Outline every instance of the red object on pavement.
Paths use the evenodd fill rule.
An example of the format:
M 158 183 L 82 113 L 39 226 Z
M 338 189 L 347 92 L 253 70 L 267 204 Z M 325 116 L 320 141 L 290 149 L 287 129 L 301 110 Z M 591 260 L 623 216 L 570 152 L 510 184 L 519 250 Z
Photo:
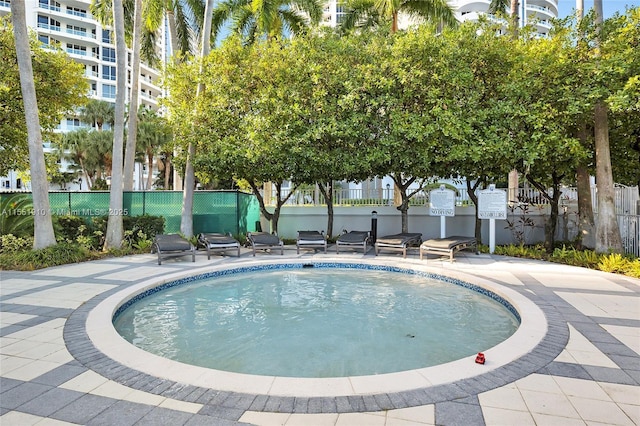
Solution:
M 484 364 L 485 362 L 485 358 L 484 354 L 480 352 L 476 357 L 475 362 L 480 364 Z

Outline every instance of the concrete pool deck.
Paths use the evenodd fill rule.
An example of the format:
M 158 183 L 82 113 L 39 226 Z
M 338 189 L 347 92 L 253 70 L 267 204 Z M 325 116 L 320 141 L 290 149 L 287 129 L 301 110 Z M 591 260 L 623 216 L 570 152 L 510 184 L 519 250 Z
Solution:
M 328 255 L 305 250 L 298 256 L 294 247 L 286 246 L 284 257 L 274 253 L 257 254 L 255 258 L 244 248 L 241 258 L 197 255 L 195 265 L 188 257 L 171 259 L 158 266 L 156 255 L 145 255 L 108 259 L 29 272 L 0 271 L 0 425 L 58 424 L 177 425 L 217 424 L 298 425 L 605 425 L 640 425 L 640 279 L 543 262 L 488 255 L 458 254 L 453 264 L 433 258 L 419 261 L 417 251 L 411 251 L 404 260 L 400 254 L 344 253 L 336 255 L 330 247 Z M 397 388 L 367 390 L 366 386 L 345 396 L 339 391 L 322 396 L 257 393 L 226 390 L 213 379 L 191 385 L 186 368 L 184 380 L 172 380 L 145 372 L 147 365 L 123 364 L 96 347 L 106 342 L 93 343 L 87 331 L 89 314 L 111 295 L 154 278 L 162 279 L 221 266 L 238 266 L 268 261 L 371 261 L 408 268 L 424 268 L 434 273 L 483 281 L 488 279 L 536 304 L 544 314 L 547 323 L 543 338 L 533 347 L 488 369 L 499 353 L 487 357 L 487 365 L 455 366 L 458 376 Z

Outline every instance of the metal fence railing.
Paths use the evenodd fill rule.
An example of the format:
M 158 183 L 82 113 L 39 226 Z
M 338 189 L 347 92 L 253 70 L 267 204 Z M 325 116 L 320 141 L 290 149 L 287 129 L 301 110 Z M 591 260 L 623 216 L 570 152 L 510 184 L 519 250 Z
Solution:
M 193 233 L 206 232 L 231 232 L 237 234 L 255 230 L 260 214 L 256 197 L 251 194 L 238 191 L 195 191 L 193 203 Z M 179 233 L 183 200 L 181 191 L 136 191 L 134 192 L 124 192 L 122 214 L 126 216 L 154 215 L 165 217 L 165 233 Z M 110 195 L 108 191 L 87 191 L 83 192 L 50 192 L 49 197 L 52 216 L 73 215 L 83 217 L 89 220 L 93 217 L 107 216 L 109 212 L 109 201 Z M 34 215 L 31 200 L 31 193 L 19 192 L 17 193 L 0 193 L 0 204 L 3 222 L 22 216 Z
M 362 189 L 333 189 L 333 206 L 381 206 L 394 204 L 395 192 L 393 188 Z M 629 187 L 621 185 L 615 185 L 615 203 L 617 214 L 635 214 L 640 197 L 638 187 Z M 287 201 L 286 205 L 326 205 L 326 200 L 318 189 L 310 188 L 308 189 L 297 189 Z M 547 205 L 550 203 L 539 190 L 534 188 L 518 188 L 518 200 L 536 205 Z M 578 202 L 577 189 L 573 187 L 562 187 L 561 203 L 566 203 Z M 429 201 L 429 190 L 420 191 L 411 198 L 410 204 L 417 206 L 427 206 Z M 455 203 L 459 206 L 474 205 L 465 189 L 458 189 Z M 276 194 L 274 189 L 265 199 L 265 205 L 275 206 Z M 594 185 L 591 189 L 592 201 L 594 212 L 597 212 L 597 189 Z M 281 191 L 281 197 L 284 198 L 290 193 L 290 189 L 284 187 Z
M 617 215 L 618 223 L 620 229 L 624 251 L 629 254 L 635 255 L 636 257 L 640 257 L 640 215 L 623 214 L 621 215 Z

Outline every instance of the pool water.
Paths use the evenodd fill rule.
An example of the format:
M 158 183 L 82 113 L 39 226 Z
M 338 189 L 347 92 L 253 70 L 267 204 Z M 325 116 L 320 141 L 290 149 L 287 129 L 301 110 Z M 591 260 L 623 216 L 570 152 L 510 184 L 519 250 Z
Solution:
M 193 365 L 240 373 L 294 377 L 340 377 L 379 374 L 427 367 L 459 359 L 487 349 L 505 340 L 515 332 L 519 324 L 518 319 L 502 304 L 471 289 L 418 275 L 385 271 L 331 268 L 297 268 L 231 274 L 167 288 L 135 302 L 116 317 L 113 324 L 124 338 L 138 347 L 154 354 Z

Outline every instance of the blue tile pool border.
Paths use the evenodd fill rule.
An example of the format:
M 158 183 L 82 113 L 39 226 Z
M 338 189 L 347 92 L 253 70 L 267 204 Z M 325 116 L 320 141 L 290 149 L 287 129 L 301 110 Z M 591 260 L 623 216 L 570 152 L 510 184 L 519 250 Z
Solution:
M 419 271 L 413 269 L 382 265 L 354 263 L 328 262 L 294 262 L 290 263 L 257 265 L 232 268 L 195 275 L 163 283 L 148 289 L 128 299 L 117 308 L 111 318 L 114 323 L 122 313 L 134 304 L 151 295 L 170 288 L 191 283 L 202 280 L 231 275 L 269 270 L 288 270 L 308 268 L 335 269 L 357 269 L 401 273 L 437 280 L 469 289 L 490 298 L 504 306 L 516 319 L 520 325 L 521 316 L 515 307 L 503 297 L 483 287 L 458 279 L 443 275 Z

